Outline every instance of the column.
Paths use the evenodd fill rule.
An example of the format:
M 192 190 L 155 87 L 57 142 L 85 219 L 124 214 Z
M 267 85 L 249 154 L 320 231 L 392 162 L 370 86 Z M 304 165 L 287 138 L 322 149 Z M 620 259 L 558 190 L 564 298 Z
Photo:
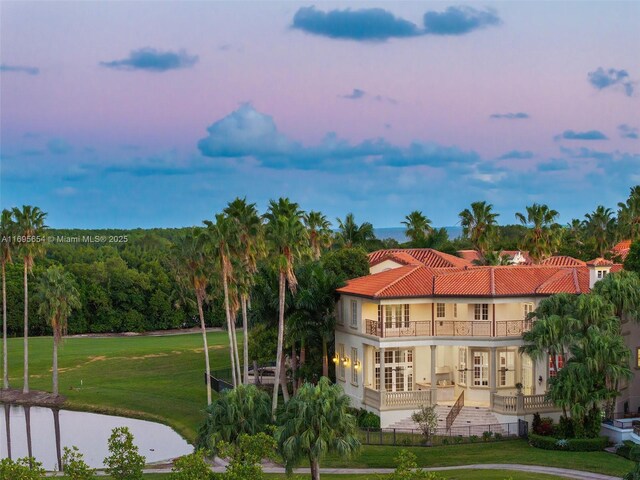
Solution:
M 434 405 L 437 403 L 437 386 L 436 363 L 436 351 L 437 345 L 430 345 L 430 365 L 431 387 L 431 404 Z
M 497 347 L 490 347 L 489 361 L 490 365 L 489 372 L 490 401 L 490 407 L 493 408 L 493 396 L 497 391 L 497 354 Z
M 380 354 L 380 385 L 379 390 L 380 392 L 384 392 L 386 391 L 385 384 L 385 348 L 381 346 L 379 350 Z M 375 384 L 375 380 L 374 378 L 374 382 Z

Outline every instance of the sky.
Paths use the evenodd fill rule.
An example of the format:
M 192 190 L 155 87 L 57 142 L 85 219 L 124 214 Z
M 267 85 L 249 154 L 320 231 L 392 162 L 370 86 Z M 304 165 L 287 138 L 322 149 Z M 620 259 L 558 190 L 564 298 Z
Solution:
M 377 227 L 397 227 L 409 212 L 420 209 L 437 226 L 456 225 L 459 212 L 479 199 L 493 204 L 502 224 L 515 223 L 514 214 L 537 201 L 559 211 L 562 223 L 582 217 L 600 204 L 614 208 L 640 180 L 640 2 L 590 1 L 568 2 L 217 2 L 198 1 L 36 2 L 0 1 L 0 202 L 3 209 L 30 203 L 48 212 L 47 225 L 62 228 L 94 228 L 177 227 L 195 225 L 221 211 L 234 197 L 245 197 L 264 212 L 270 200 L 286 195 L 306 210 L 321 210 L 332 221 L 353 211 L 357 222 L 369 221 Z

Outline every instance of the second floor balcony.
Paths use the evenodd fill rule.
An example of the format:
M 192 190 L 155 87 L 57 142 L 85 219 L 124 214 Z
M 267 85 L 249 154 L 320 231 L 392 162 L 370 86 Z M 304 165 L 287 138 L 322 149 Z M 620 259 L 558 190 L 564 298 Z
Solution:
M 498 337 L 519 337 L 531 329 L 532 320 L 498 320 L 494 321 L 488 320 L 411 320 L 390 322 L 370 319 L 364 319 L 365 333 L 382 338 L 413 337 L 421 336 L 444 337 L 483 337 L 487 338 Z

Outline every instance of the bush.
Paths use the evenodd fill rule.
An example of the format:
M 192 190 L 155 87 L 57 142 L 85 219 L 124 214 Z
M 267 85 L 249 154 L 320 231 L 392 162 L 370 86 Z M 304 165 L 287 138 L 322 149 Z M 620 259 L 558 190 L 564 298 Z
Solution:
M 108 448 L 110 456 L 104 459 L 104 463 L 107 467 L 107 473 L 111 476 L 113 480 L 143 480 L 143 469 L 146 459 L 138 453 L 138 447 L 133 444 L 134 438 L 130 431 L 127 427 L 119 427 L 113 429 L 110 437 L 108 440 Z
M 438 416 L 436 412 L 435 406 L 430 406 L 422 405 L 419 410 L 412 414 L 411 419 L 418 424 L 421 431 L 424 437 L 425 442 L 429 442 L 433 433 L 437 430 L 438 424 Z
M 356 417 L 357 425 L 359 428 L 380 429 L 380 417 L 374 413 L 366 410 L 362 408 L 358 409 L 350 409 L 350 413 Z
M 487 442 L 488 441 L 492 438 L 493 434 L 491 431 L 485 431 L 482 433 L 482 437 L 483 441 Z
M 568 439 L 560 439 L 550 436 L 545 436 L 532 433 L 529 436 L 529 444 L 537 448 L 549 450 L 559 450 L 579 452 L 590 451 L 600 451 L 607 447 L 609 441 L 607 437 Z
M 631 459 L 631 452 L 634 447 L 636 447 L 635 443 L 629 440 L 628 440 L 616 445 L 616 454 L 628 459 Z
M 94 480 L 95 476 L 96 470 L 89 467 L 84 460 L 84 457 L 76 446 L 70 447 L 72 448 L 64 447 L 64 453 L 62 459 L 64 474 L 71 480 Z
M 575 433 L 574 423 L 572 419 L 564 416 L 561 416 L 558 424 L 555 429 L 555 436 L 562 438 L 573 438 L 576 436 Z
M 534 434 L 545 436 L 549 435 L 553 435 L 554 432 L 553 419 L 546 417 L 540 417 L 539 413 L 535 413 L 533 418 L 532 425 L 532 429 Z
M 471 435 L 469 438 L 469 442 L 471 443 L 475 443 L 478 439 L 478 436 L 476 435 Z
M 32 458 L 25 457 L 14 461 L 8 458 L 5 458 L 0 461 L 0 480 L 40 480 L 45 478 L 45 471 L 42 467 L 41 463 L 37 462 Z
M 170 480 L 207 480 L 213 478 L 213 474 L 210 469 L 204 458 L 205 454 L 204 450 L 199 450 L 189 455 L 183 456 L 175 460 L 170 477 Z
M 494 435 L 494 439 L 497 441 L 499 441 L 503 439 L 503 435 L 501 433 L 497 432 Z

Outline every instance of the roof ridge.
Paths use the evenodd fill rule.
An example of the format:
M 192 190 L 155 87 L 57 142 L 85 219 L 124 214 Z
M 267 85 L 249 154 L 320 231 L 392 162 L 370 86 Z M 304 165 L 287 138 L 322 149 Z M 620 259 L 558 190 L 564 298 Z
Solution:
M 490 286 L 491 294 L 494 295 L 495 295 L 495 271 L 493 267 L 490 270 Z
M 392 282 L 386 285 L 382 288 L 374 293 L 374 296 L 377 296 L 385 290 L 389 289 L 390 288 L 397 283 L 405 278 L 409 275 L 413 273 L 417 270 L 423 267 L 426 268 L 426 266 L 422 265 L 408 265 L 405 267 L 413 267 L 411 270 L 404 274 L 400 276 Z
M 575 268 L 572 269 L 573 273 L 573 279 L 577 294 L 578 293 L 582 293 L 580 287 L 577 275 L 577 269 Z
M 536 293 L 540 292 L 542 289 L 564 277 L 570 274 L 572 270 L 575 270 L 575 268 L 570 269 L 564 268 L 560 268 L 556 267 L 558 271 L 538 286 L 535 290 Z

